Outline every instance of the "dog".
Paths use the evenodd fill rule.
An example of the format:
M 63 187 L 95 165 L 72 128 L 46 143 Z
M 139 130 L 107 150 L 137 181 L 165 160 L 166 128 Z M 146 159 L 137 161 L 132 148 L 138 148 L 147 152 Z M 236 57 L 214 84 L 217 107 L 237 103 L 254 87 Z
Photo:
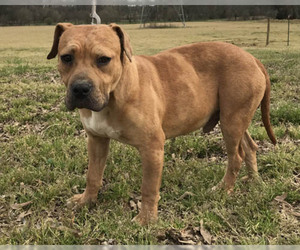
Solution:
M 270 122 L 270 80 L 266 70 L 260 61 L 247 52 L 231 44 L 220 42 L 205 42 L 186 45 L 164 51 L 152 56 L 133 56 L 129 38 L 125 31 L 118 24 L 102 25 L 73 25 L 69 23 L 58 23 L 55 29 L 53 45 L 47 58 L 52 59 L 58 55 L 58 68 L 62 80 L 66 87 L 66 105 L 69 110 L 79 109 L 80 118 L 87 135 L 89 159 L 86 188 L 84 192 L 71 198 L 71 202 L 77 206 L 96 201 L 101 184 L 111 139 L 134 146 L 141 156 L 143 176 L 141 189 L 142 203 L 140 212 L 133 220 L 145 225 L 157 219 L 159 192 L 161 182 L 164 154 L 164 144 L 166 139 L 186 134 L 201 128 L 207 133 L 219 122 L 225 143 L 228 159 L 228 166 L 223 179 L 218 186 L 225 189 L 228 193 L 232 192 L 242 161 L 245 161 L 249 179 L 258 175 L 256 157 L 257 146 L 247 131 L 256 109 L 261 105 L 262 120 L 268 135 L 274 145 L 276 141 Z

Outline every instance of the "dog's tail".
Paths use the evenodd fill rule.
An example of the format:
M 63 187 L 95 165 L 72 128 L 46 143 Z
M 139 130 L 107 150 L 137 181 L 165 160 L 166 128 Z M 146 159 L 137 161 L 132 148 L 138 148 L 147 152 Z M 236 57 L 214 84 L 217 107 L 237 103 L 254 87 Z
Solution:
M 271 126 L 270 119 L 270 98 L 271 84 L 269 76 L 263 64 L 257 59 L 256 60 L 256 61 L 258 65 L 264 74 L 266 79 L 266 87 L 263 99 L 262 98 L 261 104 L 262 120 L 267 133 L 270 139 L 275 146 L 276 142 L 277 142 L 274 133 Z

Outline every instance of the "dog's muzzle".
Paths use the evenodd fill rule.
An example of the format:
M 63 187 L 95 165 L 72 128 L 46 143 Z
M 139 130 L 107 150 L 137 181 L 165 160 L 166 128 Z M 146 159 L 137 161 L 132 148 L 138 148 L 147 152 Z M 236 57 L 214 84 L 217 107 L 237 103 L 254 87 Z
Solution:
M 87 80 L 75 80 L 70 86 L 67 94 L 66 101 L 66 105 L 69 110 L 73 110 L 76 108 L 84 108 L 89 109 L 95 111 L 101 111 L 107 104 L 107 100 L 103 102 L 98 101 L 97 98 L 95 98 L 93 94 L 93 90 L 94 86 L 93 86 L 92 82 L 91 82 Z
M 92 89 L 92 84 L 90 82 L 86 81 L 77 81 L 71 85 L 71 90 L 72 94 L 75 98 L 79 100 L 83 100 L 89 97 L 90 94 Z

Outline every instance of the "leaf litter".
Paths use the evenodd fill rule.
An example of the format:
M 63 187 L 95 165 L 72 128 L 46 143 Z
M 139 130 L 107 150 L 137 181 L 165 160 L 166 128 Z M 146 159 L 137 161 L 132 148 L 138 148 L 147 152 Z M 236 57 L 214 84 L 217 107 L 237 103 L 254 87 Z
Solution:
M 206 244 L 211 245 L 213 241 L 213 237 L 210 233 L 209 231 L 204 228 L 203 220 L 200 221 L 200 226 L 195 226 L 189 225 L 183 229 L 179 230 L 174 228 L 169 229 L 163 233 L 159 235 L 158 236 L 158 241 L 165 244 L 186 245 L 202 245 Z

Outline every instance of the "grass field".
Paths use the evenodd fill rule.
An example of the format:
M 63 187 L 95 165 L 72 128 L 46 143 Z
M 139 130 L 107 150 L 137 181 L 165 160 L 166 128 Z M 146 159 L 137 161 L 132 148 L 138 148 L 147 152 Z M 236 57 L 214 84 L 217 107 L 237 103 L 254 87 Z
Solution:
M 300 22 L 293 20 L 291 27 L 291 45 L 286 47 L 287 23 L 283 21 L 271 23 L 270 45 L 265 47 L 266 21 L 240 22 L 202 22 L 188 23 L 187 28 L 151 29 L 139 29 L 137 25 L 123 25 L 130 35 L 135 54 L 153 54 L 161 50 L 179 45 L 200 41 L 227 41 L 244 48 L 262 61 L 268 70 L 272 81 L 271 120 L 279 143 L 275 148 L 268 139 L 260 118 L 260 109 L 256 113 L 249 131 L 259 146 L 258 161 L 260 180 L 253 183 L 243 183 L 241 178 L 246 172 L 242 169 L 233 194 L 229 196 L 220 191 L 212 193 L 211 188 L 220 181 L 224 173 L 227 159 L 219 127 L 206 136 L 200 131 L 168 141 L 165 147 L 165 161 L 159 206 L 159 221 L 154 225 L 141 227 L 131 222 L 139 207 L 141 176 L 140 159 L 135 149 L 117 142 L 112 143 L 103 185 L 96 206 L 87 207 L 75 212 L 67 207 L 66 200 L 76 193 L 83 192 L 88 161 L 85 135 L 77 112 L 67 112 L 64 103 L 65 90 L 60 82 L 56 67 L 56 60 L 47 61 L 46 57 L 51 47 L 54 27 L 0 27 L 0 244 L 228 244 L 300 244 L 300 56 Z

